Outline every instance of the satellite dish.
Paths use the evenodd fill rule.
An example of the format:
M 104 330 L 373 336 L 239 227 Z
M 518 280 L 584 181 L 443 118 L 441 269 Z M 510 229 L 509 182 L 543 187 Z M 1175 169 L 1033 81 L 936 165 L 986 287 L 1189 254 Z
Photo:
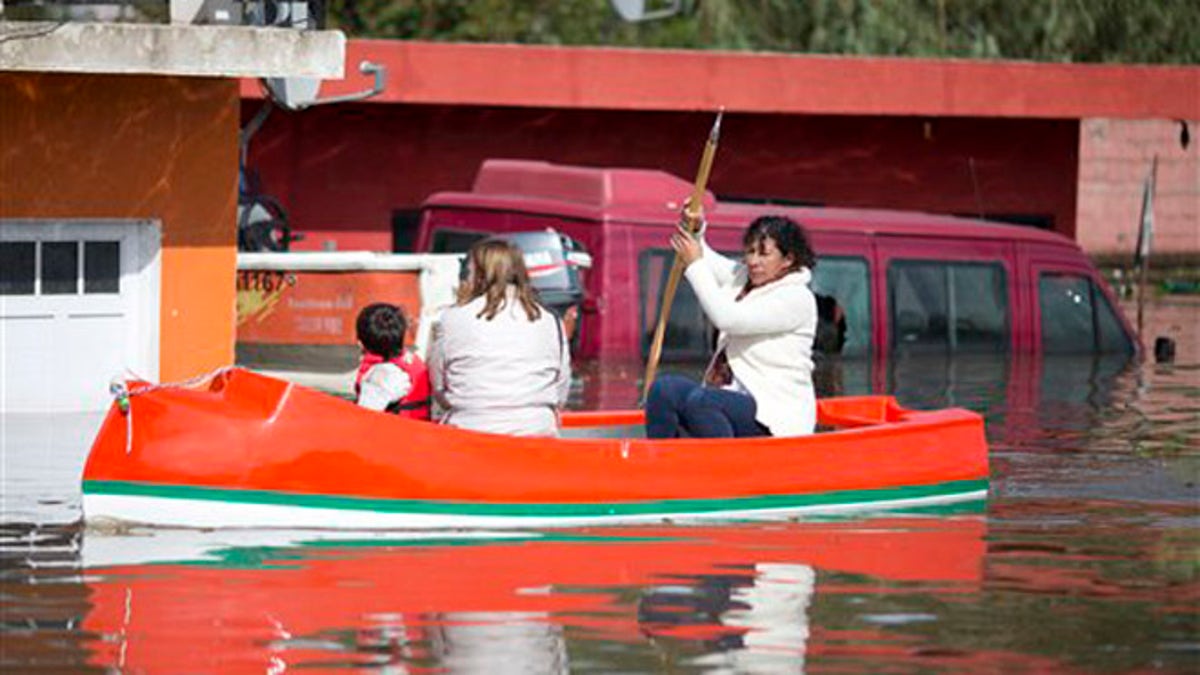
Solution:
M 321 85 L 321 79 L 317 78 L 294 77 L 290 78 L 264 78 L 263 81 L 269 92 L 272 99 L 285 108 L 292 110 L 301 110 L 316 103 Z
M 669 17 L 679 13 L 680 0 L 668 0 L 651 4 L 660 5 L 657 9 L 646 10 L 647 0 L 609 0 L 614 9 L 623 20 L 629 22 L 639 22 Z

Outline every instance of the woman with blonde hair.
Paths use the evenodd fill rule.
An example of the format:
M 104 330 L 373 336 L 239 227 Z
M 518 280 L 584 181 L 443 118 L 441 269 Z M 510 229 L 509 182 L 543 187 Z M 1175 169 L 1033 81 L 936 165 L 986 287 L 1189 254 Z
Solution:
M 558 432 L 558 410 L 565 404 L 570 384 L 570 356 L 566 335 L 558 318 L 539 303 L 530 282 L 521 251 L 504 240 L 487 239 L 473 245 L 467 255 L 468 274 L 459 289 L 456 305 L 446 310 L 434 326 L 428 362 L 436 402 L 441 410 L 441 422 L 480 431 L 525 436 L 556 436 Z

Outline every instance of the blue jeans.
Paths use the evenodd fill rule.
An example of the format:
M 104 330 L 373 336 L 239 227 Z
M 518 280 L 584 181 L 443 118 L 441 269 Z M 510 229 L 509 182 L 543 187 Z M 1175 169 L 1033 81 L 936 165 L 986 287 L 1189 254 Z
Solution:
M 684 435 L 693 437 L 714 438 L 749 437 L 770 435 L 769 430 L 755 420 L 756 404 L 751 396 L 733 391 L 704 386 L 684 376 L 668 374 L 656 379 L 650 390 L 646 404 L 646 433 L 648 438 L 675 438 Z

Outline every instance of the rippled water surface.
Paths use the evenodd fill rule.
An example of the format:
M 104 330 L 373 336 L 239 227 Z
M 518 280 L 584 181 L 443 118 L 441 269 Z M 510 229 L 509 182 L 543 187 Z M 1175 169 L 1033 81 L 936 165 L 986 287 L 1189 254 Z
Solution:
M 99 415 L 3 416 L 3 521 L 0 525 L 0 667 L 7 671 L 262 672 L 357 670 L 371 672 L 929 672 L 933 671 L 1200 672 L 1200 303 L 1160 302 L 1150 317 L 1178 340 L 1179 359 L 1169 366 L 1108 359 L 906 358 L 885 366 L 866 363 L 824 364 L 822 388 L 847 392 L 892 391 L 909 407 L 965 406 L 987 417 L 993 475 L 990 500 L 978 512 L 933 516 L 882 514 L 837 520 L 692 526 L 670 525 L 540 532 L 328 533 L 273 531 L 93 531 L 80 526 L 78 478 Z M 629 404 L 637 365 L 591 364 L 577 395 L 581 406 Z

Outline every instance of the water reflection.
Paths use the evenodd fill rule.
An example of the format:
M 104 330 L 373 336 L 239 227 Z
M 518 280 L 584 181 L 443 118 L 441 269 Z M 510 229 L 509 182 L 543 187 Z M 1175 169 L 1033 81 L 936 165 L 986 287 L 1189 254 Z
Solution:
M 890 518 L 844 522 L 684 528 L 667 527 L 495 535 L 376 535 L 358 540 L 302 539 L 274 546 L 224 546 L 223 538 L 158 532 L 135 544 L 126 537 L 85 533 L 82 555 L 86 591 L 80 630 L 94 636 L 89 664 L 126 670 L 164 671 L 185 662 L 205 671 L 261 670 L 303 667 L 394 666 L 392 673 L 429 667 L 450 672 L 566 672 L 608 659 L 594 649 L 595 644 L 621 645 L 620 656 L 635 669 L 664 660 L 697 667 L 802 670 L 809 634 L 808 607 L 824 592 L 822 583 L 847 575 L 881 587 L 919 584 L 930 589 L 979 592 L 986 525 L 982 517 L 948 518 Z M 189 558 L 129 565 L 130 546 Z M 704 595 L 711 600 L 705 614 L 677 599 Z M 705 646 L 696 652 L 680 646 L 697 639 Z
M 1184 505 L 1133 510 L 1117 504 L 1024 502 L 999 505 L 986 516 L 882 517 L 845 521 L 688 527 L 669 526 L 524 533 L 334 533 L 142 531 L 120 533 L 60 532 L 77 543 L 74 564 L 50 568 L 29 564 L 5 567 L 4 606 L 19 609 L 21 621 L 5 620 L 5 662 L 137 672 L 281 672 L 301 668 L 366 668 L 383 672 L 802 672 L 808 669 L 941 670 L 1186 668 L 1198 658 L 1196 509 Z
M 700 575 L 692 585 L 656 587 L 643 592 L 638 605 L 638 619 L 644 633 L 654 641 L 662 653 L 677 662 L 683 661 L 723 671 L 803 673 L 809 630 L 808 610 L 816 588 L 816 572 L 810 565 L 791 563 L 757 563 L 743 574 Z M 695 643 L 694 653 L 685 659 L 680 657 L 688 643 Z
M 81 532 L 77 525 L 43 525 L 5 523 L 0 526 L 0 663 L 0 669 L 27 670 L 33 665 L 52 670 L 79 670 L 87 664 L 89 657 L 88 641 L 92 638 L 81 629 L 89 607 L 89 590 L 81 581 L 79 572 Z

